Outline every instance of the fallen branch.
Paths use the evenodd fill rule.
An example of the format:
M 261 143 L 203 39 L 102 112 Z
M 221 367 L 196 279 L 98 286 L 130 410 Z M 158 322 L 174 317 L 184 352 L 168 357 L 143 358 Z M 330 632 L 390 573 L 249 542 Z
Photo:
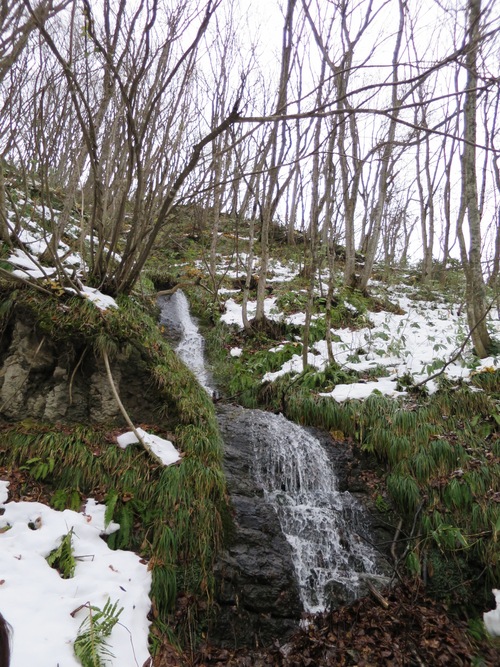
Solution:
M 396 545 L 398 541 L 399 535 L 401 531 L 403 523 L 403 519 L 400 519 L 397 527 L 395 533 L 392 543 L 390 551 L 395 565 L 398 563 L 398 560 L 395 549 L 396 549 Z
M 367 580 L 366 584 L 371 593 L 375 598 L 380 605 L 385 609 L 388 609 L 390 605 L 386 598 L 381 594 L 369 580 Z
M 72 405 L 73 403 L 72 389 L 75 376 L 82 362 L 87 351 L 87 346 L 83 351 L 71 375 L 69 386 L 69 405 Z
M 156 294 L 156 297 L 163 296 L 169 296 L 174 294 L 175 292 L 183 287 L 187 287 L 192 286 L 198 284 L 195 282 L 180 282 L 175 285 L 172 288 L 165 290 L 158 291 Z
M 128 414 L 120 398 L 113 379 L 110 366 L 107 352 L 104 350 L 102 352 L 109 384 L 115 399 L 122 414 L 127 424 L 134 434 L 138 441 L 151 457 L 158 463 L 163 466 L 163 462 L 160 457 L 155 454 L 147 445 L 144 440 L 135 427 Z
M 407 555 L 411 547 L 411 540 L 415 538 L 416 540 L 416 530 L 419 516 L 424 506 L 427 499 L 425 496 L 424 498 L 420 503 L 415 512 L 413 519 L 412 527 L 409 535 L 409 539 L 403 552 L 403 553 L 397 561 L 395 561 L 395 570 L 397 573 L 398 569 L 399 563 L 403 562 Z M 391 546 L 391 552 L 395 557 L 395 541 L 392 548 Z M 402 519 L 397 529 L 399 530 L 402 525 Z

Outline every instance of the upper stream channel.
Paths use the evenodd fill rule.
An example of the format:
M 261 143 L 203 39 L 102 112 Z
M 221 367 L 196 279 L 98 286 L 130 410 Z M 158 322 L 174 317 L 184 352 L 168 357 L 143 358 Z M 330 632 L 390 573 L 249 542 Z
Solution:
M 363 581 L 367 578 L 377 578 L 377 556 L 368 539 L 368 524 L 363 506 L 347 491 L 340 491 L 333 465 L 322 443 L 306 429 L 291 422 L 281 415 L 246 410 L 253 413 L 250 423 L 254 456 L 252 472 L 256 486 L 261 487 L 265 499 L 277 513 L 282 531 L 290 546 L 302 603 L 307 612 L 322 611 L 330 605 L 332 599 L 350 600 L 364 593 Z M 214 388 L 203 358 L 204 340 L 190 314 L 187 299 L 180 289 L 168 297 L 160 297 L 161 323 L 176 334 L 178 355 L 194 373 L 203 387 L 211 394 Z

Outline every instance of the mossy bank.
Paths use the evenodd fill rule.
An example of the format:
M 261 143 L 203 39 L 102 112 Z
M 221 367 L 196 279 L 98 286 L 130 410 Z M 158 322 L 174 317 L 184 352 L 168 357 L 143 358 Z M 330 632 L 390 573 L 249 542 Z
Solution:
M 225 505 L 225 482 L 221 467 L 222 447 L 212 403 L 189 370 L 179 361 L 157 325 L 154 301 L 120 296 L 117 308 L 100 311 L 93 303 L 56 289 L 51 295 L 26 287 L 14 289 L 6 283 L 0 286 L 1 337 L 0 348 L 0 427 L 2 431 L 0 464 L 7 474 L 23 469 L 23 483 L 19 488 L 20 496 L 33 486 L 57 509 L 78 508 L 86 496 L 108 504 L 108 512 L 121 526 L 109 539 L 110 547 L 134 549 L 147 559 L 153 575 L 152 598 L 156 632 L 168 630 L 172 637 L 184 641 L 203 626 L 200 615 L 205 613 L 212 598 L 212 563 L 221 539 L 221 518 Z M 105 370 L 104 357 L 109 358 L 113 380 L 126 411 L 135 424 L 171 440 L 183 456 L 179 464 L 168 467 L 160 466 L 139 444 L 123 450 L 116 445 L 115 435 L 128 428 L 116 402 Z M 174 613 L 179 595 L 186 600 L 182 614 Z

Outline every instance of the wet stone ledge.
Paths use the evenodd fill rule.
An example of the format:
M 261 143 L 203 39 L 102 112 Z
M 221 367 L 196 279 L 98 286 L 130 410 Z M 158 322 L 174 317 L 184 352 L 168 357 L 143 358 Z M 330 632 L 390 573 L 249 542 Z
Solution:
M 254 416 L 255 411 L 246 410 L 237 406 L 220 406 L 218 410 L 219 425 L 225 444 L 224 468 L 226 475 L 231 502 L 232 526 L 227 532 L 226 547 L 219 557 L 216 566 L 217 591 L 216 596 L 216 613 L 209 632 L 209 642 L 223 647 L 268 646 L 278 639 L 281 643 L 297 629 L 303 611 L 295 576 L 290 547 L 281 530 L 276 512 L 264 500 L 262 490 L 257 487 L 252 475 L 252 463 L 254 455 L 253 437 L 258 426 Z

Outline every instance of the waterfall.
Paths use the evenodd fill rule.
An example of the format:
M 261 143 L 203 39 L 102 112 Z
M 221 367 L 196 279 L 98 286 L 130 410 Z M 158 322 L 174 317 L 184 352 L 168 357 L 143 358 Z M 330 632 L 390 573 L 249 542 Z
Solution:
M 209 373 L 204 363 L 204 340 L 198 329 L 197 325 L 191 316 L 187 299 L 183 291 L 179 289 L 168 297 L 160 297 L 158 301 L 161 310 L 160 323 L 177 330 L 178 343 L 176 347 L 176 352 L 179 357 L 190 369 L 207 392 L 211 394 L 213 390 Z
M 337 479 L 323 445 L 305 429 L 281 416 L 253 409 L 251 422 L 252 438 L 255 456 L 253 473 L 267 500 L 277 513 L 282 531 L 290 545 L 303 605 L 307 612 L 321 611 L 329 606 L 330 599 L 350 601 L 360 594 L 364 575 L 376 574 L 376 555 L 363 536 L 368 532 L 363 508 L 349 492 L 339 492 Z M 203 356 L 204 340 L 190 314 L 187 299 L 180 289 L 172 295 L 159 301 L 161 308 L 161 323 L 177 331 L 177 353 L 196 376 L 205 389 L 211 393 L 212 389 Z
M 368 533 L 363 508 L 349 492 L 339 492 L 337 480 L 324 448 L 317 438 L 301 427 L 289 421 L 284 416 L 265 413 L 267 437 L 262 437 L 262 430 L 255 438 L 255 473 L 268 501 L 276 509 L 284 535 L 290 544 L 304 608 L 310 612 L 322 611 L 329 606 L 329 597 L 338 598 L 339 594 L 348 602 L 359 595 L 364 573 L 376 574 L 376 555 L 363 536 Z

